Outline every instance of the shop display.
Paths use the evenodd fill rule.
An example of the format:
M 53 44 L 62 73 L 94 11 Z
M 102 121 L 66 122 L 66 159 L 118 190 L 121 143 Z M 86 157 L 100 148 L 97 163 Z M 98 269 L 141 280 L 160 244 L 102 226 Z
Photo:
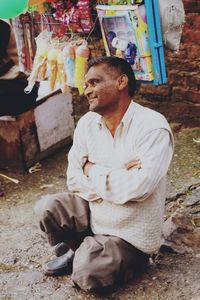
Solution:
M 102 34 L 107 56 L 117 56 L 125 58 L 131 65 L 134 71 L 137 80 L 152 81 L 154 78 L 151 55 L 146 18 L 146 13 L 141 14 L 138 6 L 119 5 L 117 6 L 97 6 L 98 13 L 100 20 Z
M 26 93 L 29 93 L 32 89 L 36 81 L 40 81 L 46 79 L 49 83 L 50 91 L 54 91 L 56 89 L 60 89 L 64 93 L 68 92 L 68 87 L 74 87 L 78 88 L 80 94 L 83 94 L 84 77 L 87 69 L 87 65 L 89 57 L 90 52 L 86 41 L 81 39 L 65 41 L 64 43 L 60 42 L 58 38 L 52 38 L 52 33 L 43 31 L 36 39 L 36 43 L 37 47 L 32 70 L 28 80 L 28 85 L 25 90 Z
M 19 52 L 23 58 L 21 64 L 30 76 L 29 84 L 26 91 L 30 90 L 35 80 L 48 80 L 51 91 L 58 88 L 65 94 L 69 87 L 77 87 L 80 93 L 83 94 L 83 82 L 89 57 L 88 37 L 94 29 L 98 18 L 106 54 L 125 58 L 131 64 L 137 80 L 140 82 L 156 84 L 162 84 L 167 81 L 164 56 L 163 42 L 172 49 L 178 50 L 180 42 L 180 35 L 183 21 L 182 6 L 178 7 L 178 2 L 182 2 L 182 0 L 176 0 L 173 7 L 170 1 L 154 0 L 101 0 L 101 5 L 87 0 L 28 0 L 28 13 L 15 18 L 18 22 L 16 31 L 19 37 L 18 46 Z M 46 31 L 50 33 L 50 38 L 46 38 L 46 42 L 38 43 L 36 39 L 41 38 L 41 33 Z M 93 10 L 96 10 L 96 22 L 92 16 Z M 44 50 L 44 45 L 48 45 L 46 50 Z M 174 16 L 178 16 L 177 20 Z
M 55 21 L 59 21 L 61 30 L 64 34 L 68 29 L 74 32 L 85 33 L 89 33 L 94 25 L 93 23 L 91 11 L 90 4 L 89 0 L 76 0 L 78 1 L 70 0 L 67 1 L 63 0 L 29 0 L 28 4 L 29 6 L 29 12 L 33 11 L 37 11 L 41 14 L 47 13 L 52 15 Z
M 93 23 L 90 9 L 89 0 L 79 0 L 75 2 L 73 1 L 64 1 L 60 0 L 58 1 L 52 2 L 52 6 L 55 10 L 54 14 L 53 15 L 55 19 L 60 21 L 65 27 L 73 31 L 78 32 L 83 32 L 88 33 L 92 29 Z
M 144 2 L 140 1 L 139 5 L 98 5 L 97 10 L 100 22 L 101 30 L 107 56 L 117 56 L 125 58 L 131 65 L 138 81 L 156 84 L 165 83 L 167 79 L 166 76 L 162 38 L 160 28 L 159 16 L 155 14 L 156 10 L 159 15 L 157 1 L 149 1 Z

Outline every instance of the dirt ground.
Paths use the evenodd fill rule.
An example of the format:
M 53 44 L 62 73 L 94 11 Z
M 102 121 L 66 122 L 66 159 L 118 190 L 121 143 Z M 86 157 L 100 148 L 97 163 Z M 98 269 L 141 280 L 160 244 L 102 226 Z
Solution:
M 159 253 L 155 260 L 151 262 L 146 274 L 132 280 L 127 284 L 118 287 L 104 295 L 96 295 L 87 293 L 74 288 L 70 280 L 70 276 L 55 278 L 43 276 L 41 264 L 52 256 L 52 252 L 46 241 L 40 233 L 37 221 L 33 208 L 37 200 L 43 195 L 58 192 L 65 190 L 65 176 L 67 147 L 49 158 L 41 162 L 41 170 L 31 174 L 3 173 L 19 180 L 18 184 L 6 180 L 0 177 L 0 185 L 2 193 L 0 198 L 1 220 L 0 240 L 1 244 L 0 253 L 0 299 L 34 300 L 41 299 L 53 300 L 82 299 L 115 299 L 126 300 L 130 299 L 139 300 L 143 299 L 148 300 L 200 300 L 200 249 L 191 250 L 181 254 L 172 252 Z M 200 144 L 193 140 L 200 137 L 200 129 L 193 128 L 189 129 L 182 129 L 175 134 L 175 152 L 174 159 L 168 174 L 167 204 L 172 203 L 171 207 L 175 208 L 181 201 L 184 205 L 184 199 L 196 196 L 200 185 Z M 170 209 L 165 214 L 170 214 Z

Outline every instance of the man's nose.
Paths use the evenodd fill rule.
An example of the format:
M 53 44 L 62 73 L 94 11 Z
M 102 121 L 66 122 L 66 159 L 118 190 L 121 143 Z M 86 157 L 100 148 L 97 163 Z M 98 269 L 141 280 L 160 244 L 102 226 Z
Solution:
M 84 88 L 84 93 L 87 98 L 92 92 L 92 88 L 89 84 L 88 86 Z

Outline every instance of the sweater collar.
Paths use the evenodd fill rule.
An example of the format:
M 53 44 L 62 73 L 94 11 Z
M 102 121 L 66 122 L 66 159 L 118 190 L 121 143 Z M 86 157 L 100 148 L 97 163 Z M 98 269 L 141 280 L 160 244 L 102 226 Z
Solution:
M 132 99 L 129 105 L 126 112 L 125 113 L 119 125 L 119 126 L 123 126 L 125 129 L 129 127 L 129 125 L 133 118 L 135 110 L 135 104 Z M 101 115 L 97 114 L 97 124 L 100 130 L 103 126 L 105 126 L 105 122 L 103 117 Z

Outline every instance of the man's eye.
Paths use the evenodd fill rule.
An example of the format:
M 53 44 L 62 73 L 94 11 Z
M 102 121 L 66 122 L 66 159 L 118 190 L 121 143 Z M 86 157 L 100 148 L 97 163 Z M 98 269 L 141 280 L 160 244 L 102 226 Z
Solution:
M 86 84 L 84 86 L 84 90 L 85 90 L 89 87 L 95 87 L 99 82 L 99 80 L 97 79 L 93 79 L 95 80 L 92 80 Z
M 99 80 L 94 80 L 90 83 L 94 86 L 99 83 Z

